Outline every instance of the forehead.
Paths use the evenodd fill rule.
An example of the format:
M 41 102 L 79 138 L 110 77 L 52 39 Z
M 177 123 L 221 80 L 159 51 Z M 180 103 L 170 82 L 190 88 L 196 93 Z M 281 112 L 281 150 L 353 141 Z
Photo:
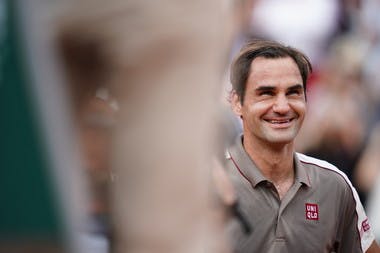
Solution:
M 250 73 L 247 80 L 248 84 L 253 82 L 257 84 L 274 85 L 282 83 L 297 84 L 302 84 L 302 77 L 298 67 L 294 60 L 290 57 L 278 58 L 273 59 L 271 58 L 258 57 L 252 61 L 250 69 Z

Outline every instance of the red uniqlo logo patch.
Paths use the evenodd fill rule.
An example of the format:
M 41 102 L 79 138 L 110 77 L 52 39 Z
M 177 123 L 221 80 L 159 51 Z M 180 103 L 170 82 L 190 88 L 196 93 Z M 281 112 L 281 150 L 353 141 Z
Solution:
M 369 221 L 368 223 L 368 218 L 366 219 L 362 222 L 362 228 L 364 232 L 368 231 L 370 228 Z
M 317 204 L 306 203 L 305 206 L 305 211 L 306 219 L 309 220 L 317 220 L 319 219 L 318 206 Z

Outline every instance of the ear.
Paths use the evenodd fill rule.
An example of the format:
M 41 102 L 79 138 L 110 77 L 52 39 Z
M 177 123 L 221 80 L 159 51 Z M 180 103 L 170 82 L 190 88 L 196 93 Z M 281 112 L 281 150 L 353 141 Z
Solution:
M 231 105 L 232 109 L 237 116 L 241 117 L 242 115 L 242 107 L 239 95 L 235 92 L 237 91 L 232 91 L 231 98 Z

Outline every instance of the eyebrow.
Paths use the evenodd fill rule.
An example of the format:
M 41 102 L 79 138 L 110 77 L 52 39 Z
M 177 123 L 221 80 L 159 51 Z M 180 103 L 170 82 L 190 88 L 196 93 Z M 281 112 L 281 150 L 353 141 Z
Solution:
M 260 92 L 260 91 L 264 91 L 273 90 L 277 88 L 274 86 L 261 86 L 259 87 L 258 87 L 254 90 Z M 289 90 L 294 90 L 303 89 L 303 85 L 299 84 L 294 84 L 296 85 L 291 86 L 288 88 L 286 89 Z
M 289 90 L 304 89 L 303 85 L 299 84 L 296 84 L 292 86 L 287 89 Z
M 258 92 L 263 91 L 273 90 L 277 87 L 273 86 L 262 86 L 258 87 L 254 90 Z

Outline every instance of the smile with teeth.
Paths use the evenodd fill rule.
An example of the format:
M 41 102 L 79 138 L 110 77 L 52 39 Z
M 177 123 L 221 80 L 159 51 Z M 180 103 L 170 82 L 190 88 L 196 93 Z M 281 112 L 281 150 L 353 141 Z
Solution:
M 293 119 L 267 119 L 266 121 L 272 124 L 283 124 L 291 122 Z

